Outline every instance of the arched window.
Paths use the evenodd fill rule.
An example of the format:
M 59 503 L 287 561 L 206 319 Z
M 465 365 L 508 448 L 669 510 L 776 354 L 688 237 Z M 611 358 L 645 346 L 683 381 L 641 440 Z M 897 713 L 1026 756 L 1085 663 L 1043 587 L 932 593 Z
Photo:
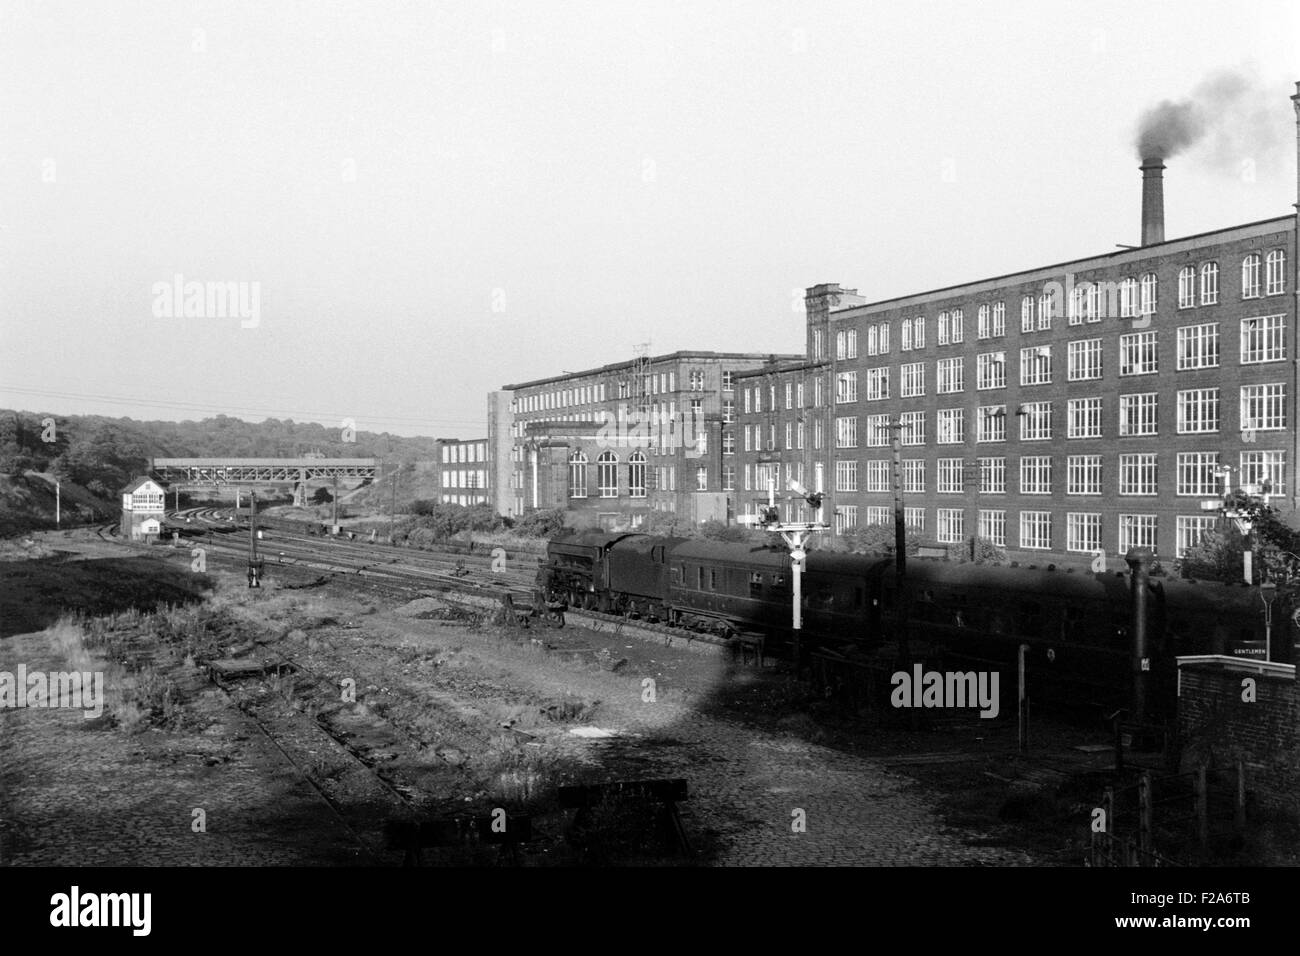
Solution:
M 1217 262 L 1208 262 L 1202 265 L 1200 275 L 1201 284 L 1200 301 L 1202 305 L 1217 304 L 1219 292 L 1219 267 Z
M 1242 262 L 1241 282 L 1243 298 L 1251 298 L 1260 296 L 1260 273 L 1261 257 L 1256 253 L 1245 257 Z
M 1284 279 L 1285 253 L 1280 250 L 1275 250 L 1268 253 L 1266 260 L 1266 294 L 1271 295 L 1283 293 L 1285 284 Z
M 1146 273 L 1141 277 L 1140 294 L 1140 314 L 1147 315 L 1155 313 L 1157 306 L 1157 277 L 1155 273 Z
M 1137 280 L 1132 277 L 1125 277 L 1120 284 L 1120 317 L 1135 317 L 1137 313 Z
M 1024 295 L 1021 301 L 1021 319 L 1022 333 L 1025 333 L 1034 331 L 1034 301 L 1032 296 Z
M 604 451 L 597 460 L 597 477 L 599 498 L 613 498 L 618 496 L 617 468 L 618 458 L 612 451 Z
M 1195 306 L 1195 268 L 1189 265 L 1182 268 L 1179 273 L 1178 282 L 1178 308 L 1189 308 Z
M 569 459 L 569 498 L 587 498 L 587 468 L 588 460 L 585 454 L 579 450 L 574 450 Z
M 639 450 L 633 452 L 629 458 L 629 495 L 634 498 L 646 498 L 646 456 Z

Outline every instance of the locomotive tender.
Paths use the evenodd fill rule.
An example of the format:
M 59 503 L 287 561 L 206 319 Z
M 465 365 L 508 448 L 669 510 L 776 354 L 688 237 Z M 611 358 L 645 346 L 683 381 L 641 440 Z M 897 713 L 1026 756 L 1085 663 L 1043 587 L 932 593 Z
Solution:
M 1019 644 L 1029 645 L 1052 685 L 1087 703 L 1121 706 L 1131 682 L 1133 606 L 1127 572 L 1094 573 L 1044 567 L 987 566 L 909 557 L 906 570 L 906 619 L 909 636 L 930 646 L 944 659 L 1013 668 Z M 780 643 L 792 635 L 791 557 L 784 548 L 632 533 L 582 532 L 551 540 L 537 580 L 545 595 L 574 606 L 726 635 L 755 630 Z M 1264 608 L 1254 587 L 1153 577 L 1147 606 L 1147 637 L 1152 681 L 1167 707 L 1174 688 L 1175 656 L 1211 653 L 1262 656 L 1265 638 Z M 802 642 L 852 656 L 891 652 L 900 617 L 893 558 L 888 557 L 809 550 L 802 579 Z M 1292 661 L 1296 632 L 1287 600 L 1280 598 L 1273 610 L 1273 658 Z

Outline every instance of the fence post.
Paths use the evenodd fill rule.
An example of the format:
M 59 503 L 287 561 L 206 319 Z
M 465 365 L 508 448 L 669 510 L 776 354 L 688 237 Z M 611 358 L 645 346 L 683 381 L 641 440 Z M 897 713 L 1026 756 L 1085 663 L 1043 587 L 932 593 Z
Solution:
M 1150 771 L 1143 769 L 1139 782 L 1139 845 L 1143 854 L 1149 854 L 1151 849 L 1152 831 L 1152 787 Z
M 1236 762 L 1236 789 L 1234 805 L 1234 828 L 1237 833 L 1243 832 L 1246 824 L 1246 792 L 1244 759 L 1239 758 Z
M 1195 779 L 1195 809 L 1197 825 L 1197 837 L 1200 848 L 1203 852 L 1208 844 L 1208 802 L 1207 769 L 1206 765 L 1202 764 L 1197 771 Z

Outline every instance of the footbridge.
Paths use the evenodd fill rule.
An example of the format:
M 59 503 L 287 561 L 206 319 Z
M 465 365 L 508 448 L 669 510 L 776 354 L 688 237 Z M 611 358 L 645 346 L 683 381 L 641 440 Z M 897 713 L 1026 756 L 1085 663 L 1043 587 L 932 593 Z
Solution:
M 260 484 L 291 484 L 295 486 L 295 497 L 305 501 L 307 484 L 311 481 L 378 478 L 381 470 L 380 460 L 373 458 L 340 458 L 305 457 L 288 459 L 234 458 L 155 458 L 150 460 L 150 472 L 157 479 L 168 484 L 198 486 Z

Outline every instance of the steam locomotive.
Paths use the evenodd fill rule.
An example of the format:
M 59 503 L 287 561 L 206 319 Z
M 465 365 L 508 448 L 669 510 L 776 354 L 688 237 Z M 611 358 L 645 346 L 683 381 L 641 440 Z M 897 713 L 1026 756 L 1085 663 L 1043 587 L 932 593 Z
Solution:
M 944 660 L 1013 667 L 1020 644 L 1030 645 L 1055 691 L 1103 707 L 1123 706 L 1131 681 L 1133 609 L 1128 572 L 1088 573 L 1069 568 L 988 566 L 909 557 L 904 600 L 900 602 L 892 557 L 808 551 L 801 582 L 802 644 L 849 657 L 891 653 L 894 637 L 905 620 L 907 635 Z M 551 601 L 729 636 L 743 631 L 762 632 L 771 643 L 788 642 L 792 635 L 792 572 L 790 554 L 783 548 L 631 533 L 585 532 L 551 540 L 537 583 Z M 1167 708 L 1174 689 L 1176 656 L 1211 653 L 1263 657 L 1267 638 L 1265 612 L 1257 588 L 1152 577 L 1146 604 L 1146 634 L 1153 692 L 1153 707 Z M 1272 659 L 1291 662 L 1299 630 L 1292 621 L 1292 599 L 1281 593 L 1272 608 Z

